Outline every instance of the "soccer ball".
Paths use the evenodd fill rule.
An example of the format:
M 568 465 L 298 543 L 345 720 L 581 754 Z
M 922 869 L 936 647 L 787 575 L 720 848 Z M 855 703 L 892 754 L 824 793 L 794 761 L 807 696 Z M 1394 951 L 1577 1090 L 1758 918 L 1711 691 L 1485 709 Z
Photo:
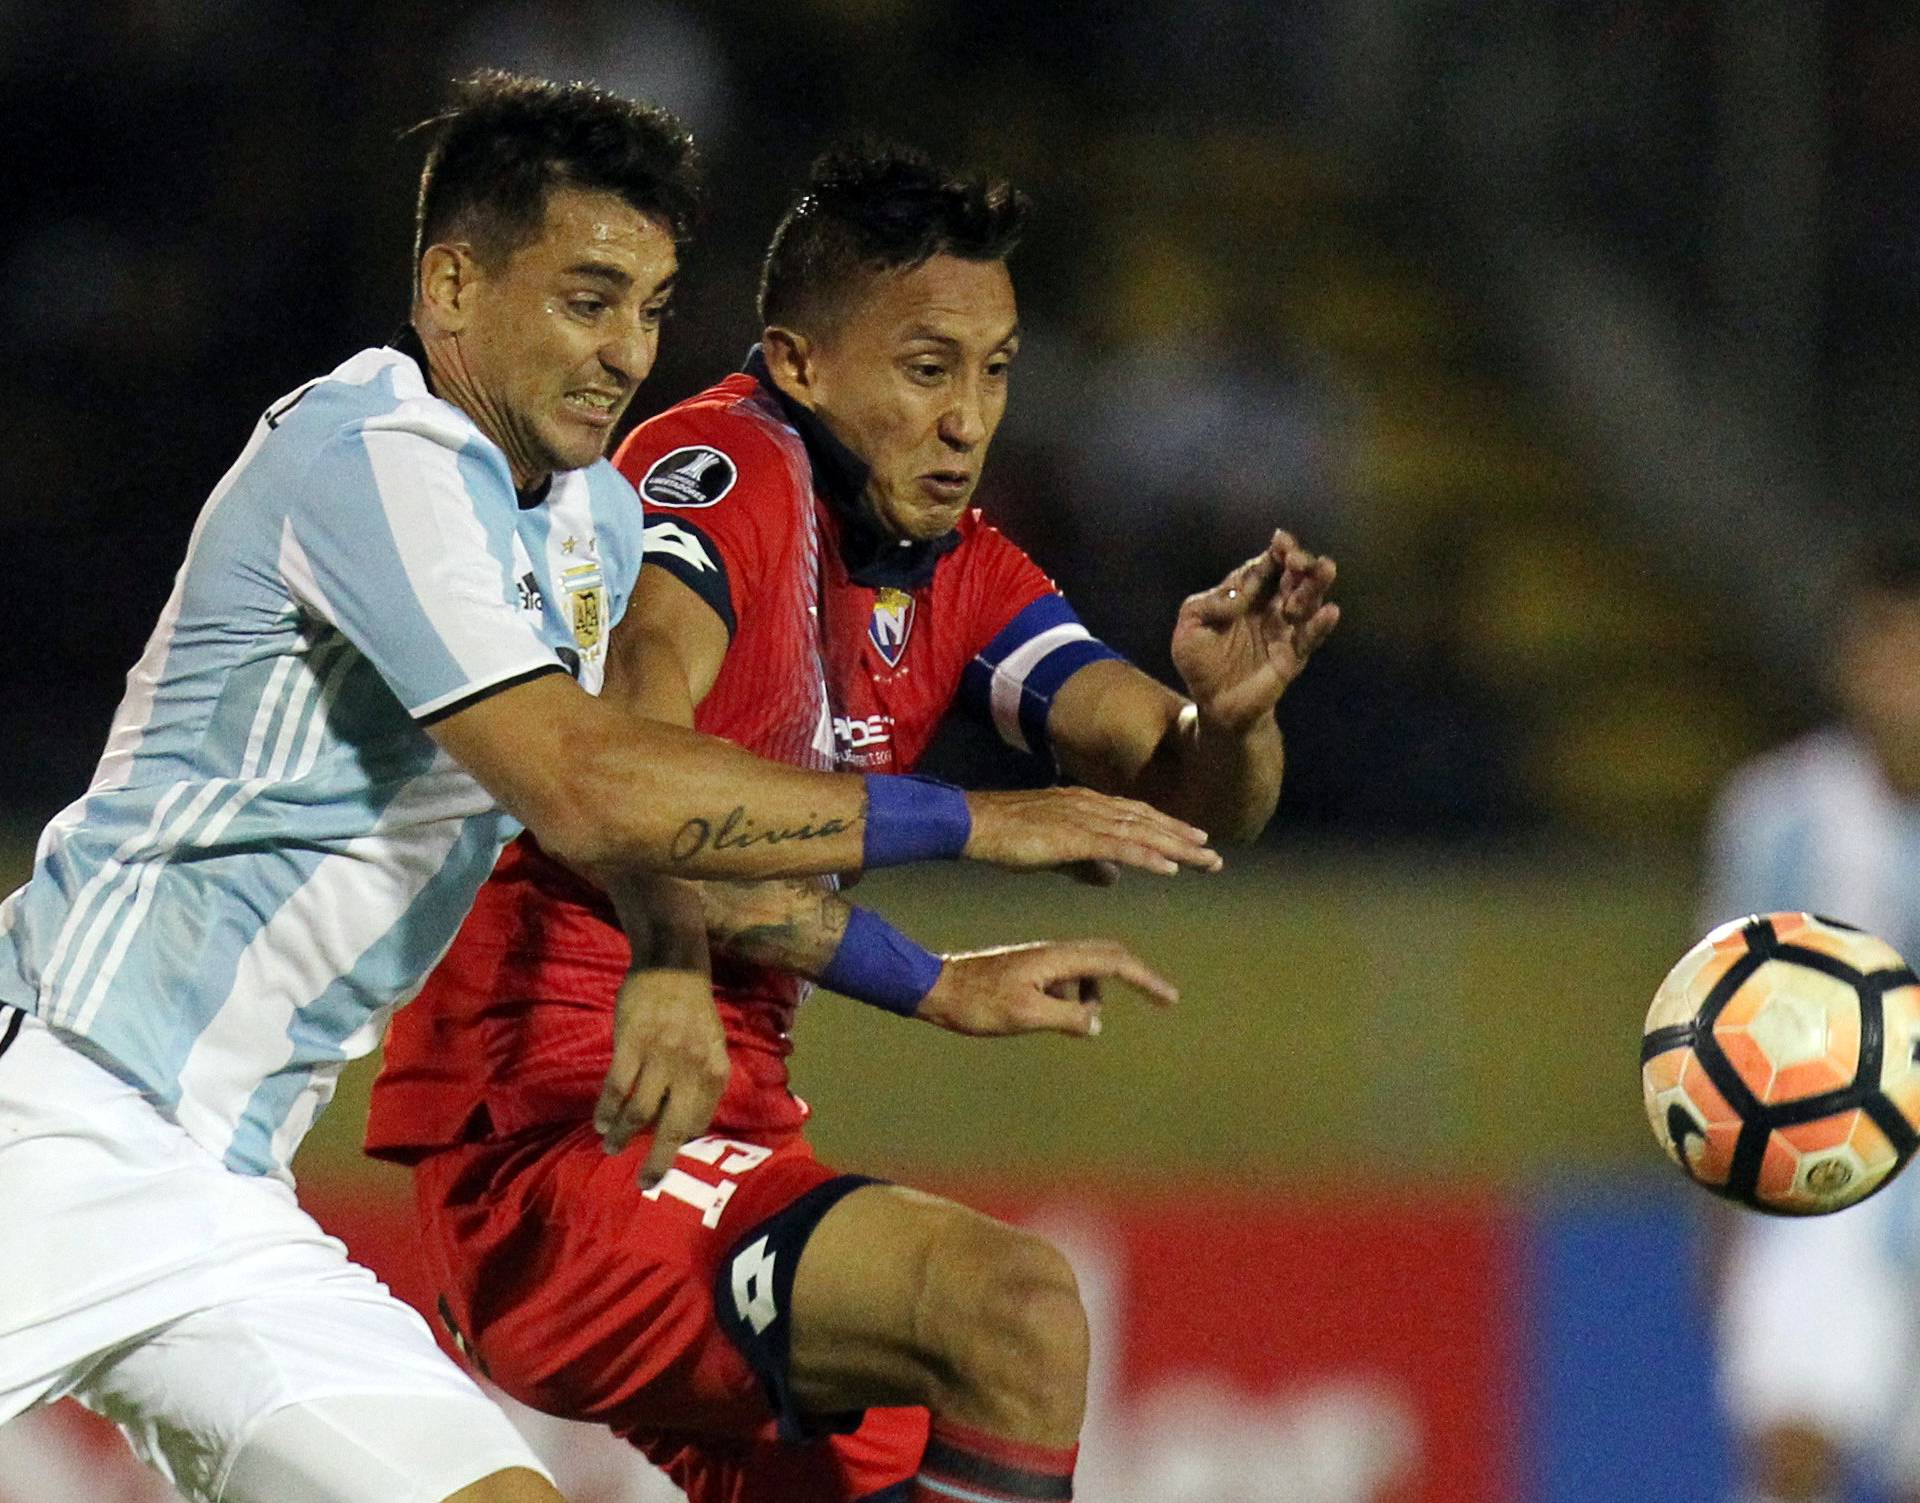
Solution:
M 1719 926 L 1684 956 L 1663 981 L 1648 1012 L 1641 1050 L 1644 1102 L 1654 1134 L 1667 1153 L 1698 1185 L 1757 1210 L 1786 1215 L 1823 1214 L 1857 1202 L 1887 1183 L 1920 1143 L 1920 984 L 1901 957 L 1885 942 L 1845 924 L 1803 913 L 1776 913 L 1745 918 Z

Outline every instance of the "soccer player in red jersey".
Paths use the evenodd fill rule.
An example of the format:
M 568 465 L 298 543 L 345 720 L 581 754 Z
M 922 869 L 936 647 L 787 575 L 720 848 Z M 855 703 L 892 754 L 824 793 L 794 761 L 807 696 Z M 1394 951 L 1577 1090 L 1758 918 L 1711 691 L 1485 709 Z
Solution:
M 677 964 L 635 970 L 608 902 L 525 840 L 507 853 L 442 967 L 397 1023 L 372 1108 L 369 1150 L 414 1165 L 425 1247 L 448 1322 L 494 1381 L 538 1409 L 611 1425 L 664 1468 L 699 1503 L 1067 1499 L 1085 1393 L 1087 1329 L 1071 1270 L 1046 1242 L 945 1201 L 819 1165 L 801 1134 L 808 1108 L 787 1089 L 788 1031 L 807 976 L 879 1006 L 968 1034 L 1098 1031 L 1097 983 L 1118 976 L 1167 1001 L 1172 989 L 1120 946 L 1090 941 L 940 958 L 819 886 L 706 884 L 712 975 Z M 1337 620 L 1332 567 L 1278 532 L 1264 551 L 1180 610 L 1173 651 L 1191 698 L 1161 687 L 1094 639 L 1033 561 L 967 507 L 1002 412 L 1019 333 L 1005 259 L 1024 224 L 1025 200 L 1002 183 L 954 178 L 912 153 L 830 155 L 774 236 L 761 294 L 766 337 L 745 370 L 640 427 L 616 456 L 646 504 L 648 561 L 630 617 L 640 637 L 606 688 L 639 713 L 687 723 L 798 765 L 908 771 L 956 704 L 989 719 L 1012 746 L 1049 753 L 1072 779 L 1147 800 L 1240 839 L 1262 829 L 1276 804 L 1283 756 L 1272 707 Z M 663 1060 L 706 1057 L 717 1101 L 706 1136 L 634 1130 L 656 1113 Z

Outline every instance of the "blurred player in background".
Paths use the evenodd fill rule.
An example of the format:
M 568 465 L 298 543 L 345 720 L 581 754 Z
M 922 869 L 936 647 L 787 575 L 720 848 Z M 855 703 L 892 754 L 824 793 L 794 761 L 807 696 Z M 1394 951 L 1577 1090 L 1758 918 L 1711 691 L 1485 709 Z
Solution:
M 1801 1220 L 1734 1214 L 1726 1217 L 1720 1316 L 1722 1391 L 1737 1437 L 1745 1503 L 1839 1503 L 1849 1476 L 1870 1481 L 1900 1503 L 1920 1503 L 1920 1175 L 1909 1169 L 1878 1195 L 1843 1213 Z M 1707 919 L 1715 924 L 1751 912 L 1808 909 L 1881 934 L 1910 960 L 1920 953 L 1920 536 L 1885 541 L 1863 555 L 1842 601 L 1834 658 L 1842 720 L 1762 757 L 1737 772 L 1718 801 L 1711 840 Z
M 611 1425 L 702 1503 L 1068 1498 L 1085 1395 L 1088 1331 L 1071 1270 L 1050 1244 L 951 1203 L 820 1165 L 801 1134 L 808 1108 L 788 1089 L 789 1028 L 805 987 L 782 967 L 889 1010 L 967 1034 L 1095 1031 L 1094 984 L 1115 975 L 1163 997 L 1169 989 L 1120 947 L 1084 942 L 939 958 L 829 891 L 706 886 L 719 1017 L 703 976 L 661 973 L 643 990 L 607 901 L 524 838 L 507 853 L 443 965 L 395 1030 L 369 1122 L 371 1151 L 411 1164 L 447 1319 L 495 1382 L 535 1408 Z M 872 147 L 826 156 L 772 239 L 762 285 L 763 342 L 741 372 L 640 427 L 616 457 L 647 506 L 649 562 L 634 603 L 648 646 L 607 694 L 801 764 L 910 769 L 954 706 L 987 720 L 1013 748 L 1050 755 L 1070 778 L 1158 803 L 1245 840 L 1272 816 L 1283 768 L 1274 704 L 1336 622 L 1332 567 L 1278 532 L 1253 560 L 1181 608 L 1172 648 L 1189 696 L 1168 691 L 1095 640 L 1035 563 L 968 507 L 1003 410 L 1020 334 L 1006 260 L 1026 222 L 1026 201 L 1002 181 L 956 177 L 913 153 Z M 622 1130 L 613 1120 L 624 1080 L 647 1080 L 656 1041 L 723 1027 L 729 1068 L 709 1135 L 690 1143 Z
M 69 1394 L 118 1422 L 136 1450 L 193 1499 L 237 1503 L 527 1503 L 558 1498 L 525 1444 L 409 1312 L 295 1204 L 287 1165 L 347 1058 L 366 1053 L 453 934 L 519 816 L 553 848 L 621 893 L 650 893 L 634 925 L 645 941 L 678 890 L 642 882 L 648 869 L 759 877 L 964 852 L 1031 865 L 1113 856 L 1163 870 L 1171 856 L 1211 864 L 1173 821 L 1116 801 L 968 801 L 952 789 L 799 771 L 666 725 L 640 725 L 595 699 L 641 561 L 641 517 L 603 453 L 616 420 L 649 370 L 694 196 L 689 139 L 668 116 L 596 90 L 485 74 L 438 119 L 421 184 L 410 330 L 393 347 L 367 350 L 272 406 L 201 513 L 173 593 L 130 681 L 90 791 L 45 830 L 31 879 L 0 911 L 0 1421 Z

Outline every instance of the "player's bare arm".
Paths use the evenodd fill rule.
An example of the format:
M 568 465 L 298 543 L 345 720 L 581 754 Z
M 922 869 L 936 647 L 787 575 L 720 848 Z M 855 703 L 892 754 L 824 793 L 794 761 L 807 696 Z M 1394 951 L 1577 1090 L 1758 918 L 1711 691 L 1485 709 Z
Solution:
M 915 1016 L 952 1032 L 974 1037 L 1007 1036 L 1037 1032 L 1054 1032 L 1073 1037 L 1095 1037 L 1101 1032 L 1105 982 L 1119 980 L 1138 991 L 1157 1007 L 1166 1008 L 1178 1001 L 1178 989 L 1119 942 L 1091 939 L 1016 945 L 944 956 L 940 979 L 919 1006 Z
M 1099 1033 L 1100 984 L 1123 979 L 1163 1006 L 1177 999 L 1177 990 L 1121 945 L 1103 940 L 1059 944 L 1037 943 L 940 956 L 939 977 L 911 1015 L 952 1031 L 979 1037 L 1051 1030 L 1081 1037 Z M 729 645 L 725 624 L 697 594 L 663 569 L 643 573 L 632 608 L 634 627 L 611 655 L 603 698 L 643 716 L 685 723 L 712 686 Z M 816 981 L 824 979 L 845 938 L 854 905 L 813 881 L 786 879 L 766 882 L 713 881 L 696 884 L 708 942 L 738 959 L 788 970 Z M 649 926 L 654 919 L 643 912 L 636 921 Z M 627 913 L 616 895 L 624 926 Z
M 1227 840 L 1250 840 L 1267 824 L 1277 803 L 1284 764 L 1282 740 L 1273 712 L 1277 702 L 1337 624 L 1341 610 L 1328 597 L 1337 574 L 1333 560 L 1310 553 L 1285 531 L 1276 531 L 1265 549 L 1211 588 L 1184 601 L 1173 629 L 1172 654 L 1190 697 L 1180 696 L 1122 660 L 1090 663 L 1061 686 L 1049 717 L 1049 732 L 1064 772 L 1094 788 L 1147 801 L 1158 808 L 1201 823 Z
M 607 874 L 649 869 L 689 877 L 753 878 L 823 874 L 863 869 L 875 819 L 868 807 L 868 781 L 860 776 L 803 771 L 764 760 L 717 738 L 658 722 L 640 721 L 584 692 L 563 674 L 550 672 L 465 707 L 430 727 L 435 740 L 558 857 L 578 869 Z M 1086 860 L 1108 860 L 1165 876 L 1186 867 L 1213 871 L 1220 863 L 1202 831 L 1137 801 L 1108 798 L 1080 788 L 1018 793 L 971 793 L 964 797 L 969 822 L 961 857 L 1017 870 L 1038 870 Z
M 620 1151 L 637 1133 L 652 1129 L 655 1138 L 641 1172 L 641 1183 L 649 1189 L 660 1180 L 683 1145 L 706 1128 L 729 1077 L 725 1035 L 715 1011 L 704 914 L 695 884 L 669 877 L 648 875 L 618 879 L 610 885 L 610 895 L 633 954 L 616 1001 L 614 1056 L 592 1118 L 610 1153 Z
M 1035 942 L 938 955 L 939 976 L 909 1016 L 956 1033 L 974 1037 L 1005 1036 L 1047 1031 L 1085 1038 L 1099 1035 L 1104 982 L 1119 979 L 1162 1007 L 1178 1001 L 1178 989 L 1120 943 L 1103 939 Z M 709 943 L 740 960 L 787 970 L 816 981 L 829 980 L 829 967 L 842 946 L 855 907 L 839 895 L 805 882 L 792 880 L 764 883 L 699 883 Z

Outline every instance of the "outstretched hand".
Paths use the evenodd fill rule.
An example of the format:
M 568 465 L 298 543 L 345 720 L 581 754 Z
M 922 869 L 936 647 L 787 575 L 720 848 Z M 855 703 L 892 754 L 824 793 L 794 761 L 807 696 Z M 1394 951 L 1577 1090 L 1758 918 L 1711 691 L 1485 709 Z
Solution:
M 1268 713 L 1338 623 L 1341 608 L 1327 599 L 1337 574 L 1334 561 L 1302 549 L 1290 533 L 1277 529 L 1265 550 L 1234 570 L 1216 587 L 1188 597 L 1180 609 L 1172 639 L 1172 658 L 1202 718 L 1236 733 L 1245 730 Z
M 1223 865 L 1217 852 L 1206 844 L 1206 832 L 1141 801 L 1114 797 L 1077 785 L 1035 789 L 967 793 L 972 826 L 965 857 L 1019 872 L 1060 868 L 1109 876 L 1116 867 L 1128 867 L 1160 875 L 1173 875 L 1183 868 L 1211 872 Z
M 940 979 L 920 1004 L 916 1016 L 953 1032 L 971 1036 L 996 1036 L 1048 1031 L 1084 1038 L 1099 1034 L 1103 981 L 1122 980 L 1143 993 L 1155 1005 L 1166 1008 L 1178 1000 L 1178 989 L 1121 944 L 1103 939 L 1022 944 L 946 957 Z

